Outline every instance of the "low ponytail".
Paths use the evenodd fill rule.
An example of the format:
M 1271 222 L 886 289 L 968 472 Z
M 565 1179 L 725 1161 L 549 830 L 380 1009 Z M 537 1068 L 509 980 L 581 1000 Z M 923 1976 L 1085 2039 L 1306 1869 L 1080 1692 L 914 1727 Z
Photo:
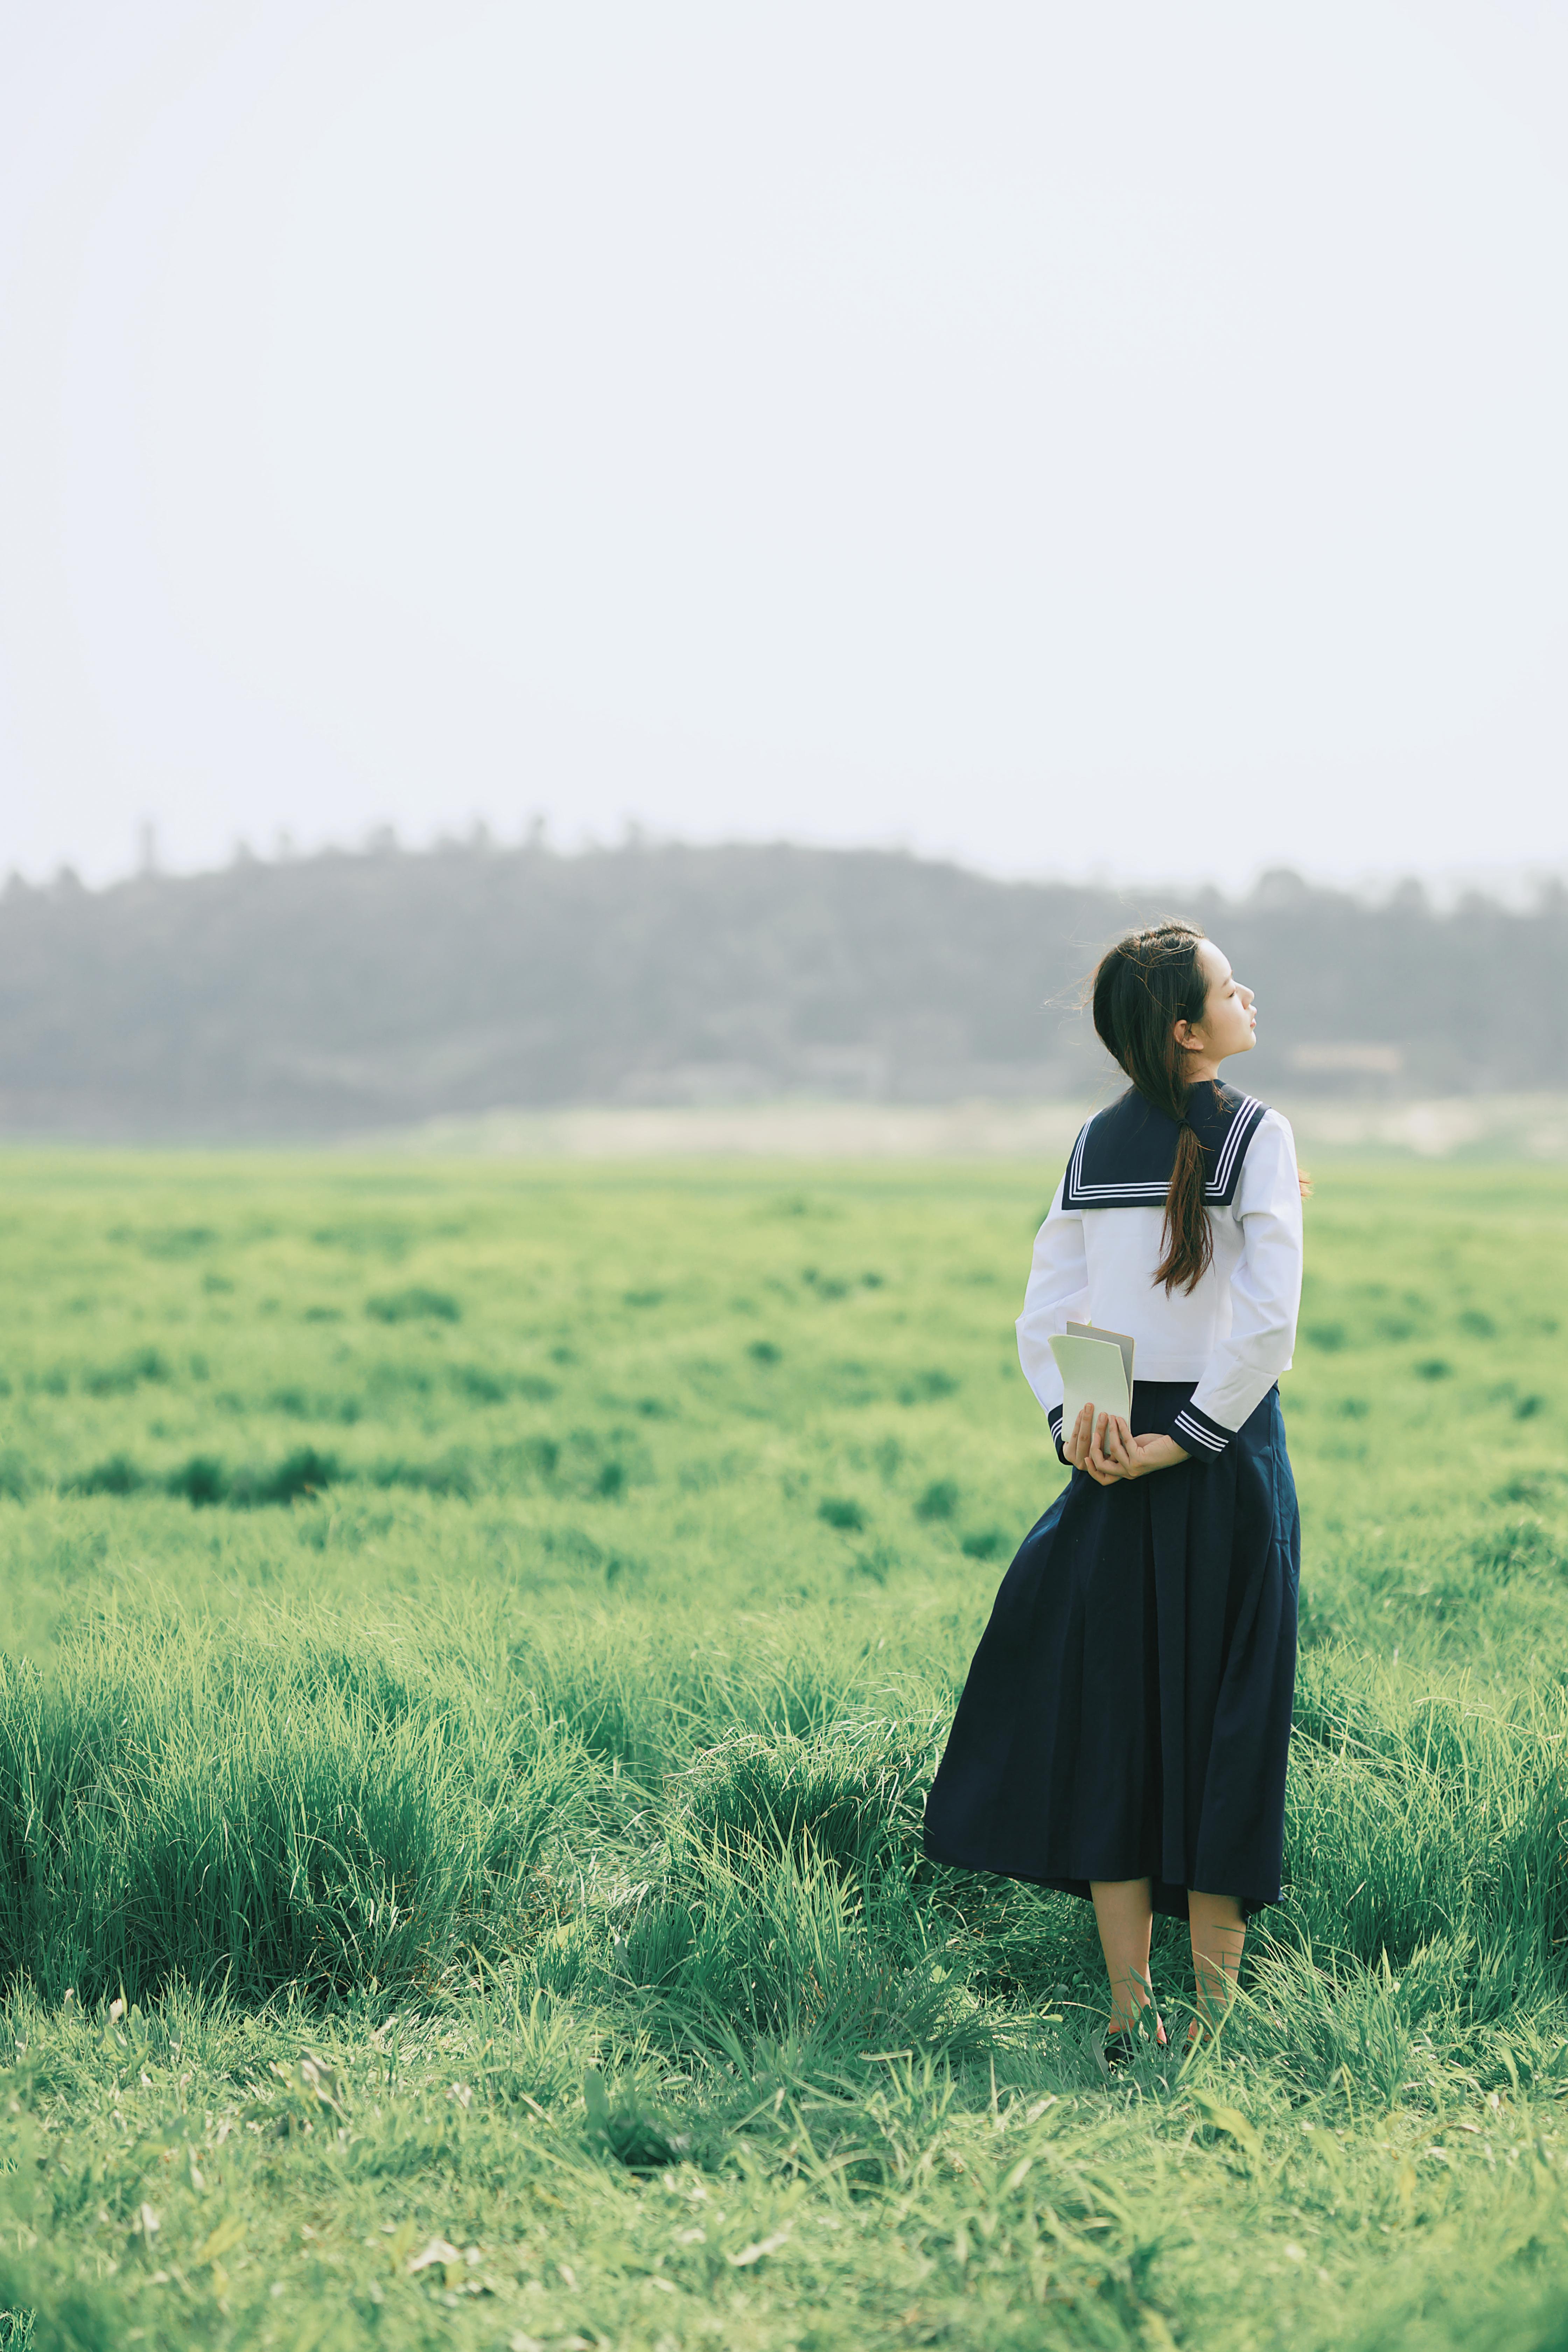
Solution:
M 1213 1234 L 1205 1199 L 1205 1172 L 1202 1144 L 1187 1116 L 1190 1091 L 1173 1030 L 1180 1020 L 1196 1025 L 1203 1016 L 1208 985 L 1196 954 L 1203 933 L 1189 924 L 1171 921 L 1124 937 L 1101 959 L 1092 980 L 1092 1003 L 1095 1030 L 1141 1096 L 1178 1125 L 1177 1145 L 1165 1203 L 1162 1260 L 1153 1277 L 1169 1294 L 1178 1284 L 1190 1294 L 1213 1262 Z
M 1185 1122 L 1184 1114 L 1178 1134 L 1174 1162 L 1166 1198 L 1162 1244 L 1164 1255 L 1153 1279 L 1163 1284 L 1167 1295 L 1179 1283 L 1189 1294 L 1208 1269 L 1213 1260 L 1213 1234 L 1205 1200 L 1205 1171 L 1202 1146 L 1194 1127 Z

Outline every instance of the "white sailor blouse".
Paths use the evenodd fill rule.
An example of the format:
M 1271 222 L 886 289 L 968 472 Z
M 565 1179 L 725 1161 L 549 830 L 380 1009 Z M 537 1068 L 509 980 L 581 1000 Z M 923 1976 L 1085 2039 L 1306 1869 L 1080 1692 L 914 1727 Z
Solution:
M 1292 1360 L 1302 1279 L 1302 1215 L 1295 1149 L 1290 1125 L 1279 1113 L 1226 1086 L 1200 1083 L 1189 1095 L 1188 1118 L 1204 1147 L 1206 1205 L 1214 1239 L 1213 1264 L 1189 1294 L 1179 1286 L 1168 1294 L 1153 1278 L 1162 1258 L 1165 1201 L 1179 1131 L 1176 1123 L 1132 1089 L 1084 1125 L 1037 1240 L 1017 1337 L 1021 1365 L 1061 1451 L 1063 1382 L 1048 1341 L 1074 1320 L 1133 1337 L 1135 1380 L 1197 1383 L 1171 1429 L 1178 1444 L 1197 1459 L 1216 1459 Z

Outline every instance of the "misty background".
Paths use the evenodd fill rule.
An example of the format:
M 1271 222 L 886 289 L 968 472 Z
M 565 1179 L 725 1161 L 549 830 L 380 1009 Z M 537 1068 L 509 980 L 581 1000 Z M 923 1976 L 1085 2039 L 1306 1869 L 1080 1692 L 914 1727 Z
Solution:
M 1173 896 L 1002 881 L 905 855 L 766 846 L 645 845 L 563 857 L 544 845 L 503 848 L 481 838 L 413 856 L 394 845 L 182 877 L 149 874 L 93 893 L 71 876 L 38 889 L 14 879 L 0 899 L 0 1129 L 106 1138 L 213 1139 L 343 1135 L 512 1107 L 747 1103 L 789 1098 L 879 1103 L 1088 1098 L 1109 1092 L 1113 1071 L 1079 1006 L 1079 985 L 1100 949 L 1131 920 L 1173 910 Z M 1399 1097 L 1568 1087 L 1568 893 L 1551 886 L 1521 909 L 1473 897 L 1441 910 L 1412 882 L 1380 908 L 1278 871 L 1239 898 L 1188 891 L 1178 905 L 1207 926 L 1259 997 L 1259 1046 L 1230 1073 L 1263 1095 Z
M 1246 1076 L 1261 1092 L 1375 1103 L 1567 1087 L 1568 545 L 1568 16 L 1522 0 L 1324 0 L 1313 9 L 868 0 L 735 9 L 714 0 L 64 0 L 0 19 L 0 1132 L 108 1138 L 330 1137 L 537 1107 L 1084 1100 L 1108 1082 L 1074 988 L 1110 935 L 1149 913 L 1195 915 L 1259 992 L 1261 1045 Z

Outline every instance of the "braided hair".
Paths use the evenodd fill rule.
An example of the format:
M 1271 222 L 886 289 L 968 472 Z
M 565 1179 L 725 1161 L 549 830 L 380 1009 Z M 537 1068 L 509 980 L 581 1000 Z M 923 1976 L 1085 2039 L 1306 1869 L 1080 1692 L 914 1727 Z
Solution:
M 1205 1202 L 1205 1168 L 1202 1144 L 1187 1116 L 1191 1091 L 1174 1032 L 1178 1021 L 1195 1025 L 1203 1019 L 1208 985 L 1196 951 L 1205 934 L 1186 922 L 1168 921 L 1125 936 L 1105 953 L 1092 977 L 1092 1007 L 1096 1032 L 1142 1097 L 1178 1125 L 1177 1147 L 1166 1199 L 1162 1241 L 1163 1257 L 1154 1276 L 1169 1295 L 1179 1283 L 1190 1294 L 1213 1263 L 1213 1234 Z

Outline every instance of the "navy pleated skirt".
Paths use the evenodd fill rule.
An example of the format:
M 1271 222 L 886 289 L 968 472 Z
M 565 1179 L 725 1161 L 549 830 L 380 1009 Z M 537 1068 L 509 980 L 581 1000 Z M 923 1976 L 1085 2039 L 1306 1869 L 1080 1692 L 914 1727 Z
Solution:
M 1224 1454 L 1103 1487 L 1080 1470 L 1026 1538 L 1004 1580 L 969 1674 L 925 1811 L 924 1850 L 931 1859 L 1089 1897 L 1091 1881 L 1151 1878 L 1155 1909 L 1185 1918 L 1188 1889 L 1237 1896 L 1245 1914 L 1279 1900 L 1285 1782 L 1296 1664 L 1300 1518 L 1277 1387 L 1259 1404 Z M 1137 1381 L 1131 1404 L 1134 1433 L 1167 1433 L 1195 1384 Z

